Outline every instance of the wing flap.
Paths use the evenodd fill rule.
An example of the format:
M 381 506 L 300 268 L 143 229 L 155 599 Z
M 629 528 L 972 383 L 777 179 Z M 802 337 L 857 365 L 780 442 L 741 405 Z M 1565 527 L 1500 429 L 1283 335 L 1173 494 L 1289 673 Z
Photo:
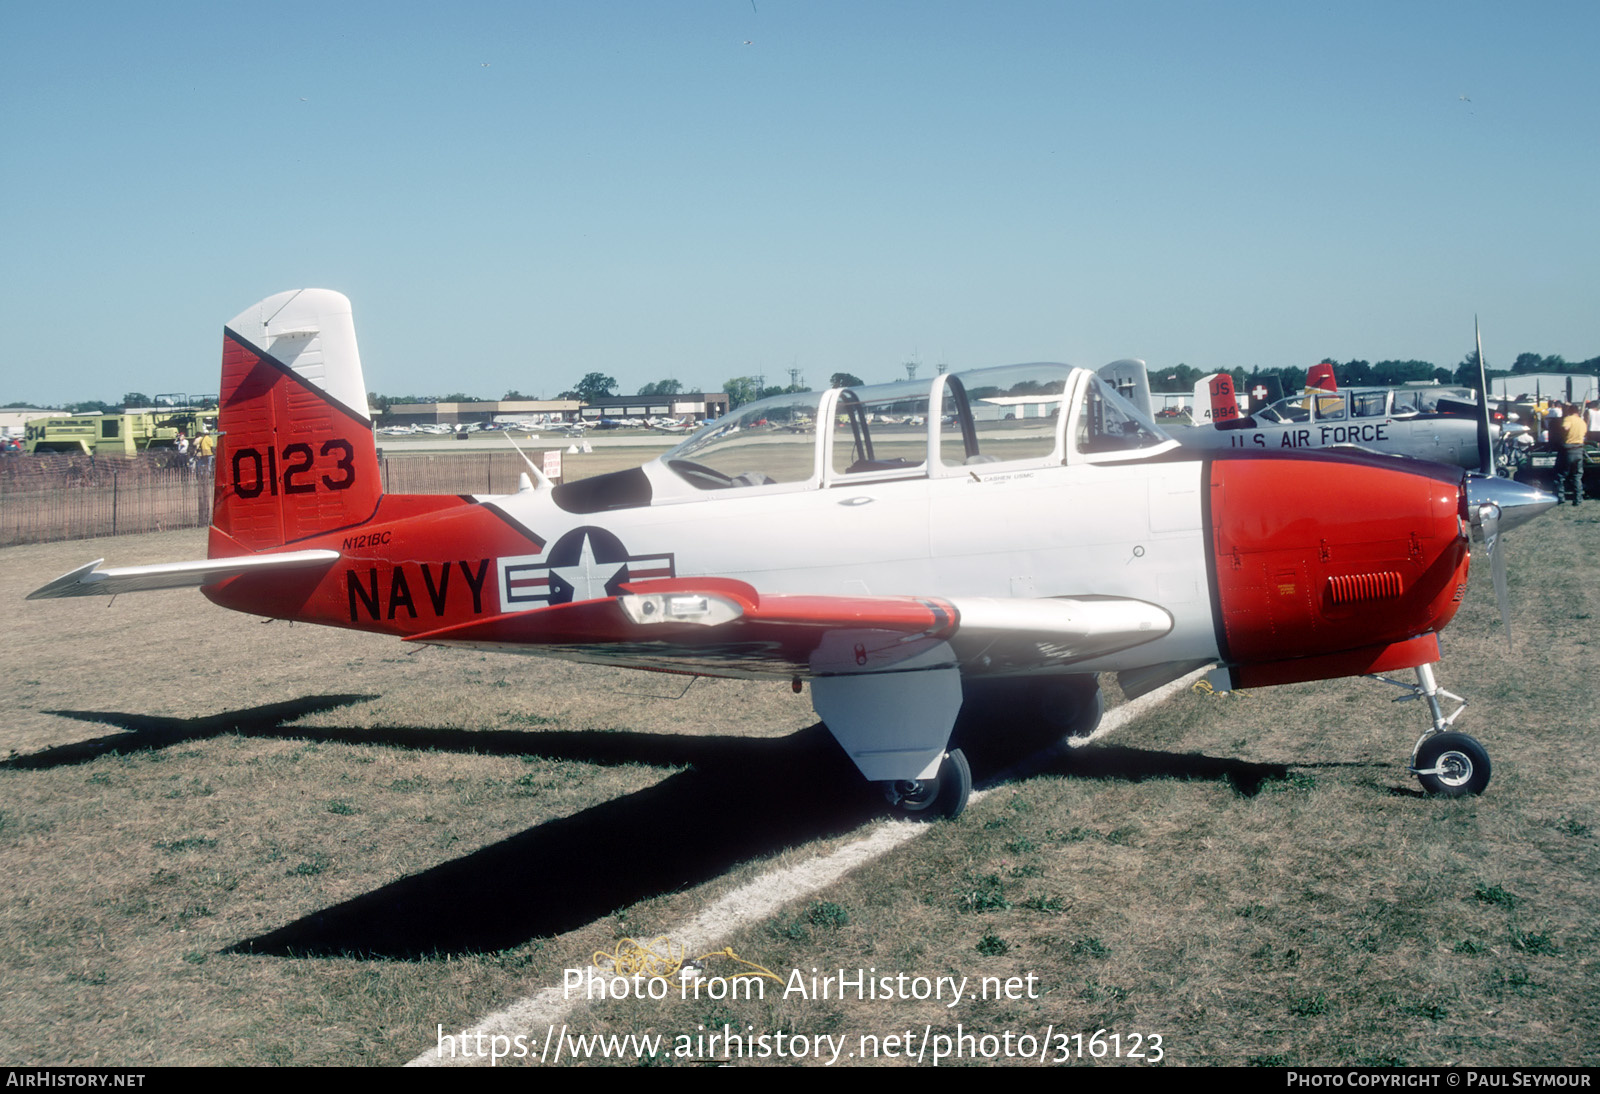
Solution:
M 198 587 L 247 573 L 330 565 L 340 557 L 339 552 L 331 550 L 304 550 L 292 552 L 168 563 L 100 570 L 101 559 L 63 575 L 29 594 L 26 599 L 31 600 L 129 593 L 164 589 Z

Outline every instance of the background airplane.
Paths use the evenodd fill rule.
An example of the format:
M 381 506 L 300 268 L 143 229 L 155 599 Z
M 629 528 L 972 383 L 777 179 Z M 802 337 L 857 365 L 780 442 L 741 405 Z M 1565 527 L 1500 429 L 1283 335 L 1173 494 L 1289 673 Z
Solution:
M 809 681 L 814 708 L 863 775 L 905 812 L 960 813 L 972 778 L 949 735 L 964 699 L 979 682 L 1076 732 L 1098 721 L 1097 672 L 1114 672 L 1131 695 L 1213 662 L 1235 688 L 1414 668 L 1432 723 L 1412 751 L 1410 768 L 1432 792 L 1479 793 L 1489 780 L 1488 753 L 1443 713 L 1431 666 L 1465 589 L 1470 525 L 1504 571 L 1499 532 L 1544 510 L 1554 499 L 1505 480 L 1469 478 L 1456 469 L 1362 453 L 1182 449 L 1095 372 L 1050 363 L 948 373 L 920 381 L 783 395 L 742 407 L 643 467 L 556 486 L 533 466 L 517 494 L 473 497 L 383 494 L 348 300 L 331 290 L 298 290 L 267 298 L 224 328 L 221 427 L 214 513 L 207 560 L 105 570 L 93 562 L 35 591 L 34 599 L 197 585 L 215 603 L 252 614 L 388 633 L 409 641 L 541 654 L 656 671 Z
M 1168 423 L 1163 426 L 1178 443 L 1194 448 L 1278 451 L 1354 446 L 1467 468 L 1480 467 L 1479 402 L 1476 392 L 1460 387 L 1368 387 L 1337 390 L 1331 367 L 1324 364 L 1309 371 L 1305 393 L 1286 396 L 1247 414 L 1240 411 L 1231 379 L 1225 372 L 1204 377 L 1195 384 L 1195 424 Z M 1490 424 L 1490 446 L 1497 449 L 1502 443 L 1502 425 Z M 1506 440 L 1526 429 L 1513 424 L 1503 430 Z

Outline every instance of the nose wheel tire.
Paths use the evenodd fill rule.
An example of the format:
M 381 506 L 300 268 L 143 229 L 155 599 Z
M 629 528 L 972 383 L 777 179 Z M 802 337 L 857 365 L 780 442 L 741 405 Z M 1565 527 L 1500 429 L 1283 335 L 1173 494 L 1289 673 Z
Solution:
M 1434 795 L 1452 797 L 1482 794 L 1490 779 L 1491 767 L 1488 753 L 1478 741 L 1469 735 L 1447 731 L 1430 737 L 1419 746 L 1412 769 L 1425 791 Z
M 902 780 L 883 784 L 886 798 L 895 809 L 908 817 L 929 818 L 940 816 L 953 819 L 964 810 L 972 788 L 972 778 L 969 764 L 961 750 L 956 748 L 945 754 L 936 777 L 922 780 Z

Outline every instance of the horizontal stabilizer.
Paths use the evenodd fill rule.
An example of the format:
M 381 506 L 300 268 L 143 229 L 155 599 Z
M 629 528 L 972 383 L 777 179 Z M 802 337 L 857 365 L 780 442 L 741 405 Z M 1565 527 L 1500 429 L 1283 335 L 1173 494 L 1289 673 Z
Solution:
M 305 550 L 285 553 L 201 560 L 99 570 L 99 559 L 58 578 L 29 594 L 27 600 L 106 595 L 207 585 L 246 573 L 277 569 L 293 569 L 328 565 L 340 557 L 339 552 L 331 550 Z

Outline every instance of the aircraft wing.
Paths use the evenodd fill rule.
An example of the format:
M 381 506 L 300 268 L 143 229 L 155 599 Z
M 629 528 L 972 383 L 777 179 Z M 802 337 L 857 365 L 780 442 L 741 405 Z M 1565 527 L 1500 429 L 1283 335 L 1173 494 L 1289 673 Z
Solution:
M 243 574 L 274 570 L 326 566 L 340 558 L 339 552 L 331 550 L 305 550 L 291 552 L 167 563 L 99 570 L 102 558 L 63 575 L 29 594 L 25 599 L 32 600 L 97 595 L 117 595 L 122 593 L 203 586 Z
M 1024 672 L 1062 665 L 1152 641 L 1171 630 L 1171 615 L 1153 604 L 1117 597 L 1015 599 L 763 594 L 742 581 L 718 578 L 677 578 L 630 583 L 620 596 L 497 615 L 410 636 L 409 641 L 543 652 L 584 660 L 665 671 L 742 676 L 823 677 L 957 667 L 983 672 Z

